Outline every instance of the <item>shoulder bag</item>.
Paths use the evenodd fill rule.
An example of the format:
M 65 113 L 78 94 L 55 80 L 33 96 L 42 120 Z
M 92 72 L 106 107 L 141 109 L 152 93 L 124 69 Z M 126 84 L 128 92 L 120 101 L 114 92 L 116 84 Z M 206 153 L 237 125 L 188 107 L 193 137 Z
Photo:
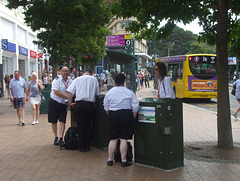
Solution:
M 42 92 L 39 86 L 38 85 L 40 95 L 41 97 L 41 102 L 40 100 L 41 104 L 45 103 L 46 100 L 43 94 L 42 93 Z
M 232 89 L 231 94 L 235 96 L 236 90 L 236 84 L 235 84 Z

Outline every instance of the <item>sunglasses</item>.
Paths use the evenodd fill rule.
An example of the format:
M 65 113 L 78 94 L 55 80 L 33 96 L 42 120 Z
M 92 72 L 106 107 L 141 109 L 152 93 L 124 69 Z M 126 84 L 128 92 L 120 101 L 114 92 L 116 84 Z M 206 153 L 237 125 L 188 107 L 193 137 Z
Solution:
M 158 71 L 158 69 L 156 68 L 154 68 L 154 71 Z

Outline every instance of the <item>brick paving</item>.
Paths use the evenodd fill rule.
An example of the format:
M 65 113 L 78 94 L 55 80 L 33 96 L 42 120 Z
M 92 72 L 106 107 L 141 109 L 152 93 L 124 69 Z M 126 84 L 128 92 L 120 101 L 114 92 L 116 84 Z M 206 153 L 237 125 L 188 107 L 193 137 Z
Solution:
M 73 181 L 113 181 L 111 180 L 120 181 L 124 180 L 131 181 L 155 181 L 164 180 L 168 181 L 217 180 L 240 180 L 240 162 L 220 161 L 207 161 L 203 159 L 192 159 L 184 157 L 184 167 L 168 171 L 160 169 L 137 164 L 136 163 L 131 166 L 126 168 L 122 168 L 119 163 L 114 163 L 114 166 L 110 167 L 106 166 L 107 152 L 93 148 L 92 147 L 90 152 L 84 153 L 78 151 L 64 150 L 60 150 L 58 146 L 53 146 L 53 141 L 54 137 L 51 129 L 51 125 L 47 122 L 47 114 L 40 114 L 40 125 L 32 125 L 30 102 L 26 104 L 25 118 L 26 126 L 18 126 L 16 111 L 10 106 L 9 99 L 5 98 L 0 98 L 0 138 L 1 142 L 0 151 L 0 181 L 26 181 L 30 180 L 45 181 L 66 181 L 64 180 Z M 183 104 L 184 136 L 184 144 L 195 142 L 217 142 L 217 120 L 216 113 L 200 108 L 195 107 L 187 104 Z M 232 118 L 232 124 L 234 143 L 240 144 L 240 122 Z M 144 88 L 137 92 L 137 97 L 156 97 L 156 92 L 152 88 Z M 70 124 L 70 111 L 68 114 L 66 127 L 68 128 Z

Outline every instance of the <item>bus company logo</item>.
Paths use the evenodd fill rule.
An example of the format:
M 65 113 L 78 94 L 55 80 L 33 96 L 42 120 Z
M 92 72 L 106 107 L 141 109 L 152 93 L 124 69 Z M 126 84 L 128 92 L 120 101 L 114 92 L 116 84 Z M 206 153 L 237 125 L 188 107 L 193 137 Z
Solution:
M 215 60 L 211 60 L 210 64 L 211 62 L 211 64 L 215 64 Z
M 208 81 L 207 84 L 207 86 L 210 86 L 208 87 L 212 86 L 212 82 L 210 81 Z
M 203 62 L 207 62 L 208 61 L 207 57 L 203 57 Z
M 194 56 L 194 61 L 197 63 L 200 59 L 197 55 L 195 58 Z

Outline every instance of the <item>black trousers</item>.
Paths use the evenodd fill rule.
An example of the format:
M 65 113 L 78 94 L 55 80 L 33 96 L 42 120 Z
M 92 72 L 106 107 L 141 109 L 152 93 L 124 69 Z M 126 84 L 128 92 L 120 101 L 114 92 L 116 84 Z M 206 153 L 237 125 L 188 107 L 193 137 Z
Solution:
M 94 113 L 94 104 L 93 102 L 83 101 L 77 101 L 75 111 L 75 116 L 77 123 L 79 134 L 79 148 L 84 150 L 85 149 L 89 149 L 90 145 L 91 131 L 91 123 Z

